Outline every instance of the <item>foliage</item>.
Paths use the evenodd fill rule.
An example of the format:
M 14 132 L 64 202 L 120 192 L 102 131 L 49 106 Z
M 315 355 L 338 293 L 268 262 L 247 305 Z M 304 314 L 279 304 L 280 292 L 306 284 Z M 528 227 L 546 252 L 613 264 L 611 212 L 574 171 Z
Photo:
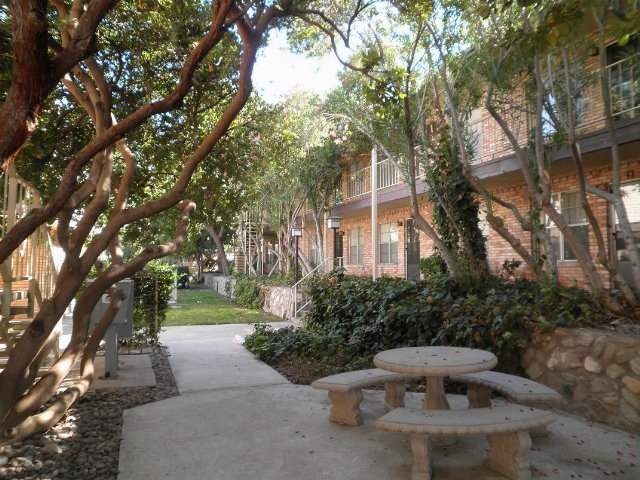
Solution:
M 403 279 L 384 277 L 376 280 L 350 276 L 318 276 L 310 280 L 307 285 L 307 290 L 311 303 L 305 317 L 306 327 L 318 331 L 340 336 L 343 342 L 351 347 L 357 355 L 370 356 L 381 350 L 392 348 L 401 344 L 408 346 L 429 344 L 431 339 L 436 335 L 442 322 L 442 306 L 458 287 L 454 281 L 446 282 L 448 288 L 434 289 L 426 282 L 409 282 Z
M 365 359 L 354 356 L 347 345 L 345 345 L 337 335 L 328 335 L 306 329 L 289 326 L 280 328 L 267 324 L 255 324 L 253 333 L 245 337 L 244 346 L 263 361 L 273 364 L 286 358 L 289 362 L 294 363 L 312 365 L 314 376 L 325 376 L 339 371 L 359 369 L 370 365 L 371 359 Z
M 446 264 L 439 253 L 435 252 L 432 256 L 420 258 L 419 264 L 419 268 L 421 275 L 424 280 L 434 280 L 447 274 Z
M 509 281 L 505 275 L 493 276 L 481 286 L 471 287 L 446 276 L 435 276 L 429 280 L 413 281 L 391 278 L 373 280 L 369 278 L 331 275 L 314 277 L 306 285 L 311 302 L 303 328 L 274 330 L 261 326 L 245 345 L 268 363 L 291 356 L 329 362 L 333 370 L 348 370 L 370 365 L 373 355 L 382 350 L 406 346 L 437 345 L 465 346 L 493 351 L 500 360 L 498 370 L 517 371 L 520 365 L 519 354 L 535 333 L 548 331 L 556 327 L 589 325 L 588 319 L 606 318 L 606 313 L 594 303 L 588 292 L 580 289 L 563 287 L 556 283 L 547 285 L 524 279 Z M 343 366 L 337 365 L 335 357 L 340 357 Z
M 255 193 L 253 198 L 252 215 L 276 232 L 288 232 L 304 206 L 316 217 L 323 216 L 327 206 L 332 200 L 341 176 L 343 166 L 341 162 L 346 144 L 342 143 L 344 128 L 339 122 L 331 121 L 324 114 L 325 106 L 316 95 L 293 93 L 279 108 L 279 112 L 272 112 L 272 127 L 260 137 L 260 157 L 264 165 L 264 173 L 259 177 L 253 179 Z M 305 258 L 300 258 L 304 269 L 310 270 Z
M 252 276 L 239 276 L 234 286 L 233 295 L 235 302 L 239 305 L 248 308 L 257 309 L 261 308 L 264 303 L 264 299 L 258 277 Z
M 466 346 L 493 351 L 500 359 L 500 369 L 504 371 L 517 371 L 520 366 L 520 350 L 527 345 L 535 333 L 548 331 L 559 326 L 574 326 L 587 323 L 591 319 L 605 314 L 593 301 L 588 292 L 574 287 L 569 288 L 553 283 L 545 286 L 537 282 L 518 278 L 512 282 L 496 277 L 483 288 L 457 299 L 447 306 L 441 331 L 434 339 L 434 343 Z
M 122 341 L 127 344 L 140 345 L 157 345 L 161 327 L 165 320 L 169 306 L 169 302 L 176 275 L 174 266 L 160 262 L 152 262 L 134 276 L 134 311 L 133 338 Z
M 11 48 L 11 23 L 9 15 L 9 6 L 4 4 L 0 6 L 0 102 L 4 102 L 6 98 L 6 92 L 8 91 L 11 78 L 12 69 Z
M 425 176 L 429 187 L 427 195 L 433 207 L 432 213 L 434 227 L 449 250 L 454 254 L 461 272 L 475 273 L 475 281 L 482 281 L 482 266 L 486 264 L 487 255 L 485 241 L 479 226 L 479 202 L 470 183 L 464 175 L 458 147 L 451 137 L 449 130 L 445 130 L 435 142 L 431 142 L 431 154 L 425 165 Z

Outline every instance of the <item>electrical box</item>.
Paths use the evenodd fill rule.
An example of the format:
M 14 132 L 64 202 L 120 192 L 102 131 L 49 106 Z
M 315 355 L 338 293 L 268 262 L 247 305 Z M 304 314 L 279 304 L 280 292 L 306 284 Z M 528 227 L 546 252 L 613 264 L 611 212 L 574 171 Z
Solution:
M 119 338 L 130 338 L 133 334 L 133 318 L 134 296 L 134 281 L 131 279 L 125 279 L 117 282 L 116 287 L 123 292 L 124 298 L 120 307 L 112 323 L 110 328 L 115 328 Z M 96 325 L 104 312 L 108 309 L 111 299 L 107 292 L 105 292 L 94 308 L 91 315 L 91 329 Z
M 105 345 L 105 361 L 104 378 L 110 378 L 114 379 L 118 378 L 118 338 L 130 338 L 133 334 L 134 281 L 130 279 L 125 279 L 120 281 L 116 285 L 117 289 L 122 291 L 124 298 L 110 326 L 108 327 L 104 337 Z M 91 329 L 93 329 L 109 306 L 111 301 L 109 294 L 105 292 L 97 303 L 92 312 L 90 322 Z

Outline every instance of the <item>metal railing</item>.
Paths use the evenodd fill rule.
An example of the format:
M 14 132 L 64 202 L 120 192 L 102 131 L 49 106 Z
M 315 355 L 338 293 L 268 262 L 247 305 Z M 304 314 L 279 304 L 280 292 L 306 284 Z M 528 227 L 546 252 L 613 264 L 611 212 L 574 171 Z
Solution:
M 345 199 L 348 200 L 371 192 L 371 166 L 362 169 L 356 172 L 349 174 L 347 190 Z M 388 159 L 378 162 L 377 167 L 377 188 L 380 189 L 400 184 L 402 181 L 401 175 L 396 163 Z
M 293 318 L 296 319 L 300 318 L 300 313 L 303 312 L 309 303 L 309 301 L 304 297 L 304 293 L 302 287 L 304 282 L 310 277 L 315 275 L 327 273 L 327 265 L 329 265 L 333 268 L 342 268 L 343 260 L 342 256 L 337 258 L 338 259 L 327 258 L 304 276 L 296 283 L 291 287 L 294 301 L 293 314 Z M 337 260 L 339 264 L 335 265 L 335 260 Z

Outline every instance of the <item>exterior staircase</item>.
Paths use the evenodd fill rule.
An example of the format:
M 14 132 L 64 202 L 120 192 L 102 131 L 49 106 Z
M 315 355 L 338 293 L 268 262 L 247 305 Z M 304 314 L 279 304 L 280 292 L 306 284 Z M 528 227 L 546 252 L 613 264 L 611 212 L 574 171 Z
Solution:
M 41 308 L 43 298 L 49 298 L 53 292 L 57 275 L 52 243 L 46 226 L 41 226 L 20 245 L 0 266 L 0 370 L 5 366 L 18 339 L 30 325 Z M 2 177 L 3 196 L 1 233 L 8 231 L 33 208 L 40 205 L 39 193 L 18 176 L 13 164 Z M 54 360 L 60 354 L 57 344 L 47 360 L 47 364 Z

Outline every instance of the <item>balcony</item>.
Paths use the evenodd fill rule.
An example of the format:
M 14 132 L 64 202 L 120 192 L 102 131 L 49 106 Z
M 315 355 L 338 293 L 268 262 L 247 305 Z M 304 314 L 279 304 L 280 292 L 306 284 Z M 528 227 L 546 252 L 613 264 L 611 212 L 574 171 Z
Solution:
M 371 165 L 356 172 L 349 174 L 347 178 L 347 187 L 345 192 L 343 188 L 338 188 L 344 195 L 344 201 L 349 201 L 358 197 L 371 193 Z M 377 185 L 379 190 L 389 187 L 402 184 L 402 178 L 399 170 L 395 163 L 388 159 L 378 162 L 377 167 Z
M 635 120 L 640 120 L 640 53 L 610 64 L 607 68 L 607 74 L 611 90 L 611 109 L 614 121 L 620 125 L 624 125 Z M 473 160 L 474 165 L 480 165 L 511 156 L 514 152 L 511 145 L 494 120 L 485 114 L 483 121 L 476 124 L 474 131 L 477 136 L 479 146 L 478 153 Z M 578 135 L 583 138 L 596 134 L 605 128 L 605 115 L 599 80 L 595 79 L 594 83 L 585 88 L 583 98 L 577 106 L 580 112 L 577 128 Z M 529 133 L 532 127 L 532 118 L 521 118 L 514 131 L 521 147 L 527 147 Z

